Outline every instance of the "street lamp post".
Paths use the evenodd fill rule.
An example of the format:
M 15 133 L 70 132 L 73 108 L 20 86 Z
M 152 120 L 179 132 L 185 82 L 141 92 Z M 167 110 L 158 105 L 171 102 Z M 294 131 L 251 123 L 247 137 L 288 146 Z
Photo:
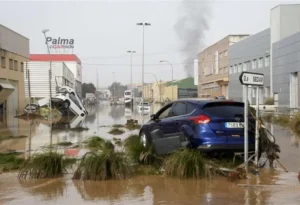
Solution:
M 174 100 L 174 93 L 173 95 L 174 92 L 173 91 L 174 87 L 173 89 L 174 85 L 173 78 L 173 66 L 170 62 L 165 60 L 161 60 L 160 63 L 164 62 L 168 63 L 171 67 L 172 71 L 172 100 Z
M 112 72 L 113 76 L 113 85 L 112 83 L 113 87 L 113 101 L 115 97 L 115 83 L 114 85 L 115 79 L 115 74 L 116 73 Z
M 50 122 L 52 119 L 52 105 L 51 101 L 52 95 L 52 87 L 51 83 L 52 77 L 52 65 L 51 54 L 49 46 L 47 39 L 47 35 L 46 34 L 49 30 L 50 29 L 45 29 L 41 31 L 43 32 L 41 33 L 44 33 L 46 43 L 48 52 L 50 58 L 50 62 L 49 77 L 49 91 L 50 91 L 49 95 L 50 93 L 49 97 L 50 95 L 49 103 L 50 111 L 49 109 L 50 113 Z
M 142 124 L 144 124 L 144 27 L 147 26 L 151 26 L 151 24 L 149 23 L 137 23 L 138 26 L 142 26 L 143 30 L 143 34 L 142 32 L 143 37 L 142 50 Z
M 52 146 L 52 101 L 51 103 L 52 95 L 52 82 L 51 84 L 52 76 L 52 65 L 51 54 L 49 46 L 47 39 L 47 37 L 46 33 L 49 32 L 49 29 L 45 29 L 43 30 L 42 31 L 42 32 L 44 35 L 47 47 L 48 52 L 50 59 L 49 77 L 49 116 L 50 120 L 49 118 L 51 124 L 50 135 L 50 143 Z
M 137 52 L 135 51 L 127 51 L 127 53 L 130 53 L 130 87 L 132 92 L 133 87 L 132 76 L 132 54 Z

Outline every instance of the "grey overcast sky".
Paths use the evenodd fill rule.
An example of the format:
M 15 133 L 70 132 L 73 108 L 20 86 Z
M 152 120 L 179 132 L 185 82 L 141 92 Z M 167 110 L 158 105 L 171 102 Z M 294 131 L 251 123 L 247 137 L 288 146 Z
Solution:
M 113 82 L 112 72 L 115 72 L 115 80 L 125 84 L 129 84 L 130 76 L 130 60 L 127 50 L 133 50 L 137 52 L 133 58 L 133 82 L 141 82 L 142 42 L 142 27 L 136 26 L 136 22 L 150 22 L 151 26 L 145 28 L 145 72 L 154 73 L 159 80 L 171 80 L 171 70 L 169 65 L 159 63 L 160 60 L 168 60 L 174 64 L 174 79 L 180 79 L 185 77 L 184 66 L 185 52 L 180 52 L 182 43 L 173 27 L 180 18 L 182 2 L 165 0 L 149 1 L 144 0 L 128 1 L 123 0 L 91 1 L 0 1 L 0 23 L 10 28 L 30 39 L 30 53 L 47 53 L 42 29 L 50 29 L 49 36 L 75 39 L 75 48 L 73 52 L 81 59 L 83 67 L 83 81 L 96 83 L 96 69 L 99 69 L 99 87 L 109 86 Z M 211 13 L 208 22 L 209 29 L 204 34 L 203 44 L 207 46 L 230 34 L 254 34 L 269 27 L 270 16 L 270 9 L 281 3 L 300 3 L 300 1 L 247 1 L 241 0 L 237 1 L 215 0 L 210 2 Z M 154 81 L 153 75 L 145 74 L 145 83 Z M 194 55 L 202 49 L 200 45 L 195 45 L 197 51 Z M 199 0 L 191 3 L 203 4 L 203 0 Z

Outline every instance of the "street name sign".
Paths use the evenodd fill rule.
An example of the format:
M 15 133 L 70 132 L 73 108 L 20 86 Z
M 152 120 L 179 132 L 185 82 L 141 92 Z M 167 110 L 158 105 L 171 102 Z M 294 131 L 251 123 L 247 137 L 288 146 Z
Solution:
M 242 72 L 239 77 L 239 79 L 242 85 L 247 85 L 260 86 L 264 85 L 264 74 L 260 73 L 244 72 Z

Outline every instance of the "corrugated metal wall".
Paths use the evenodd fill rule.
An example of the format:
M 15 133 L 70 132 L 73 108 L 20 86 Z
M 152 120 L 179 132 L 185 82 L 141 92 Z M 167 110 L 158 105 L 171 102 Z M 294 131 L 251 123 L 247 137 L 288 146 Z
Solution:
M 30 97 L 29 96 L 28 89 L 28 80 L 26 74 L 27 69 L 31 70 L 30 71 L 30 77 L 31 97 L 34 98 L 40 98 L 49 97 L 49 73 L 50 63 L 48 62 L 27 62 L 29 63 L 25 63 L 24 68 L 25 66 L 24 73 L 25 94 L 26 98 Z M 56 93 L 56 86 L 55 77 L 56 76 L 52 75 L 51 85 L 52 89 L 52 95 L 53 97 Z M 53 62 L 52 65 L 53 71 L 57 68 L 54 68 L 62 64 L 61 62 L 59 63 Z

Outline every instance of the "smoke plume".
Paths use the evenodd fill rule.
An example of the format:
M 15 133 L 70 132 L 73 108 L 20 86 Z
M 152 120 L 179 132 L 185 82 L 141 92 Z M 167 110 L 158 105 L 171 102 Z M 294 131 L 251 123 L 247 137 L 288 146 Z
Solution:
M 177 34 L 182 43 L 181 48 L 184 53 L 186 58 L 184 68 L 186 73 L 189 77 L 193 76 L 193 60 L 197 58 L 197 54 L 205 47 L 204 40 L 205 33 L 209 28 L 208 22 L 211 15 L 211 5 L 209 2 L 205 1 L 187 0 L 183 0 L 181 4 L 180 11 L 180 17 L 174 27 Z

